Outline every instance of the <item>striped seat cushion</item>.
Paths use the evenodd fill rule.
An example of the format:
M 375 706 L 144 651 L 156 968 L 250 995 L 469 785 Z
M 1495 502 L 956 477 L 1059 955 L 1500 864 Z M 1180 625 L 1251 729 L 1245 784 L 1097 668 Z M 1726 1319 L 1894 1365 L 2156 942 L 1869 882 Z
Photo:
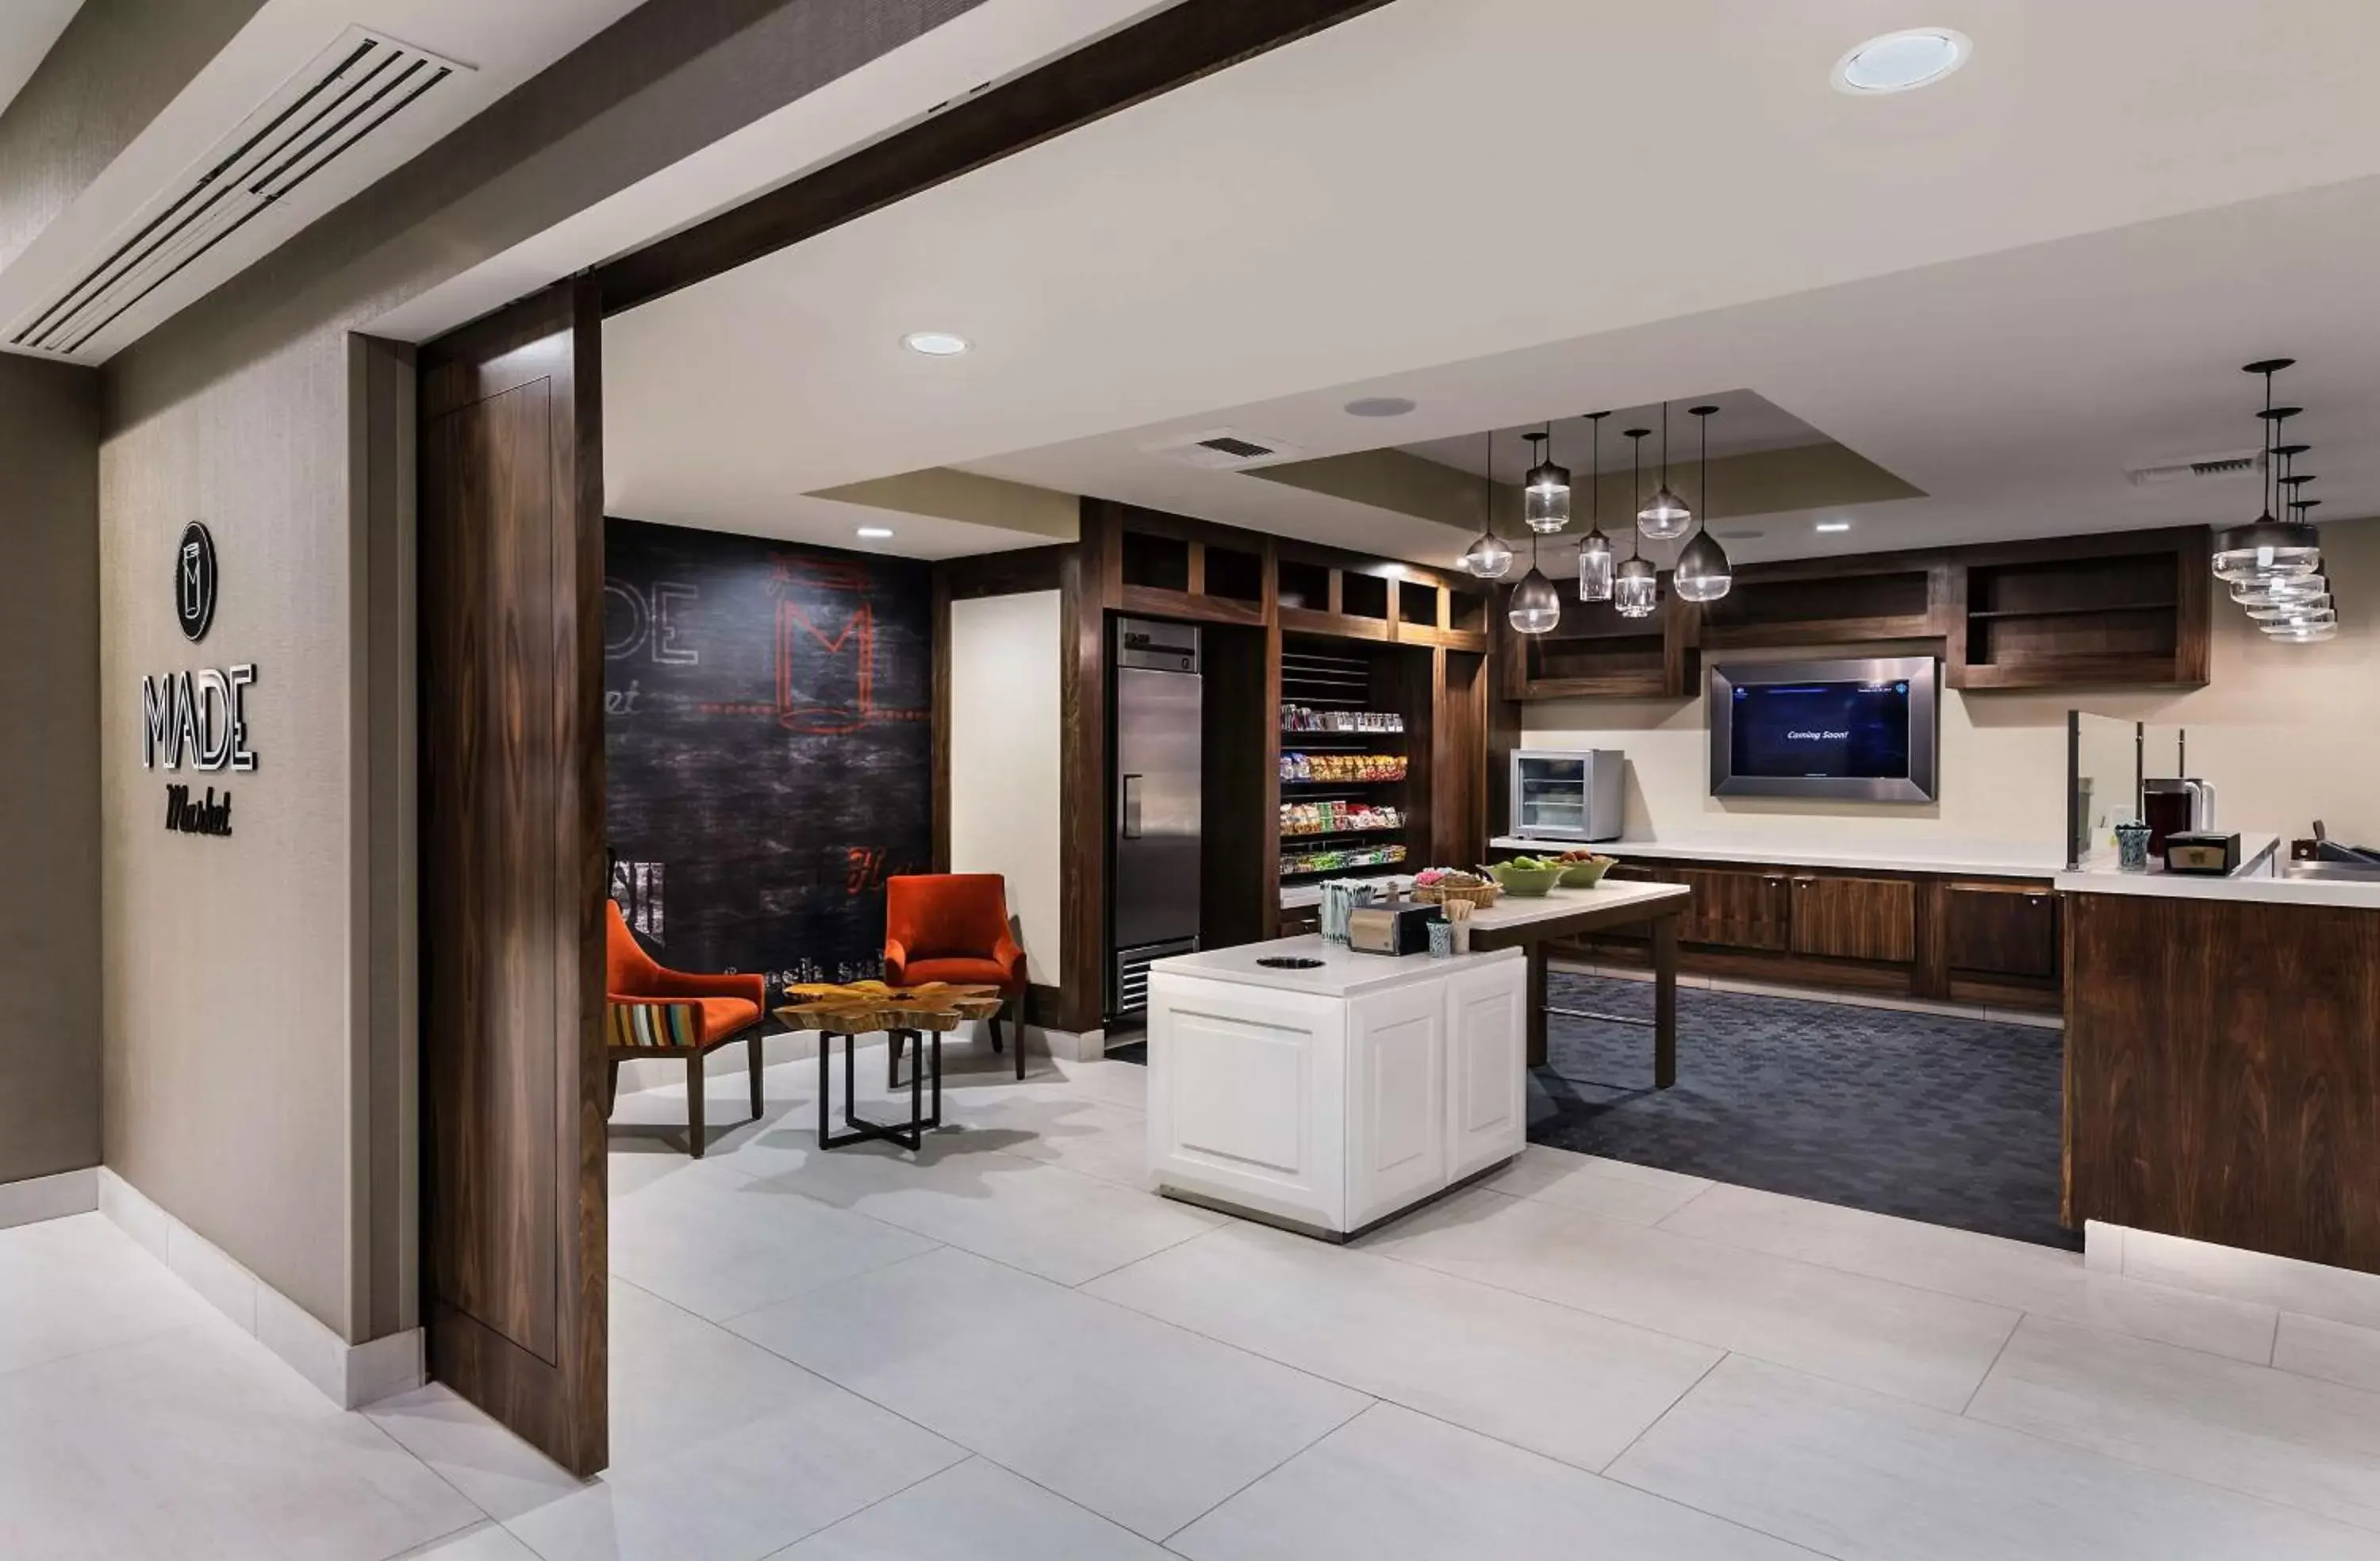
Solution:
M 696 1002 L 616 1003 L 608 1004 L 608 1042 L 614 1047 L 692 1047 L 701 1043 L 701 1005 Z

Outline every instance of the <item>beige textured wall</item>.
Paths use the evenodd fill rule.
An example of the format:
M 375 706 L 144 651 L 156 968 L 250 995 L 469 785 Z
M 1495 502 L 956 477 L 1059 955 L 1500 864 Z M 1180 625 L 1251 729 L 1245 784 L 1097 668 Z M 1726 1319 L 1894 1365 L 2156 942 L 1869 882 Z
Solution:
M 0 1182 L 91 1167 L 100 1156 L 100 943 L 98 834 L 97 450 L 100 388 L 95 371 L 0 356 L 0 855 L 10 886 L 0 901 Z
M 2288 647 L 2268 643 L 2228 600 L 2216 601 L 2211 683 L 2200 691 L 1944 695 L 1940 801 L 1929 806 L 1710 797 L 1704 702 L 1558 700 L 1524 707 L 1524 744 L 1549 747 L 1620 747 L 1629 755 L 1628 833 L 1779 847 L 1829 845 L 1888 851 L 1967 842 L 2058 853 L 2065 825 L 2066 712 L 2072 707 L 2188 731 L 2191 772 L 2217 783 L 2219 817 L 2227 828 L 2299 835 L 2319 816 L 2338 837 L 2380 841 L 2380 521 L 2346 521 L 2325 527 L 2325 556 L 2341 598 L 2341 635 L 2329 644 Z
M 1062 745 L 1060 662 L 1063 638 L 1059 591 L 953 600 L 951 604 L 951 863 L 953 871 L 1003 873 L 1011 914 L 1020 921 L 1032 982 L 1054 986 L 1062 980 L 1060 909 L 1062 879 L 1060 760 Z

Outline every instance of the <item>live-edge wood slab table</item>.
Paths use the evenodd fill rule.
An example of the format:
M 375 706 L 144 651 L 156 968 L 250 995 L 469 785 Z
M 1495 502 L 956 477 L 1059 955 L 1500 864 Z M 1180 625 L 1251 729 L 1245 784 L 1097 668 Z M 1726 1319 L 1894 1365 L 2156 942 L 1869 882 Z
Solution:
M 1655 971 L 1655 1087 L 1671 1088 L 1677 1073 L 1676 1018 L 1677 918 L 1689 908 L 1693 891 L 1688 886 L 1609 879 L 1592 889 L 1556 889 L 1540 897 L 1504 896 L 1494 905 L 1475 911 L 1471 918 L 1471 947 L 1484 950 L 1520 947 L 1526 954 L 1527 1064 L 1535 1068 L 1547 1060 L 1547 946 L 1551 941 L 1579 937 L 1615 926 L 1646 923 L 1651 927 Z
M 914 1152 L 921 1147 L 925 1131 L 941 1125 L 941 1036 L 963 1022 L 987 1018 L 998 1012 L 1005 999 L 998 987 L 932 983 L 896 987 L 877 980 L 849 984 L 794 984 L 787 988 L 786 1003 L 774 1013 L 790 1029 L 816 1031 L 820 1035 L 819 1145 L 827 1150 L 863 1141 L 891 1142 Z M 879 1031 L 917 1044 L 911 1071 L 911 1113 L 907 1124 L 877 1123 L 858 1118 L 856 1111 L 856 1037 Z M 835 1035 L 844 1036 L 844 1121 L 848 1131 L 839 1135 L 830 1131 L 831 1055 Z M 928 1114 L 922 1095 L 928 1071 L 926 1036 L 931 1035 L 931 1112 Z

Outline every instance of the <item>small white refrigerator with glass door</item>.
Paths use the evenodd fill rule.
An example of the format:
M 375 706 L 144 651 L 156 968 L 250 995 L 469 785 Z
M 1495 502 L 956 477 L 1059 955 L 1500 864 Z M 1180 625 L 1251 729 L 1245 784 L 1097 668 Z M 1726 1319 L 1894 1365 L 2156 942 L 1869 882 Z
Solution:
M 1594 841 L 1618 840 L 1624 825 L 1624 754 L 1618 750 L 1569 751 L 1529 749 L 1512 752 L 1510 792 L 1510 835 L 1557 841 Z

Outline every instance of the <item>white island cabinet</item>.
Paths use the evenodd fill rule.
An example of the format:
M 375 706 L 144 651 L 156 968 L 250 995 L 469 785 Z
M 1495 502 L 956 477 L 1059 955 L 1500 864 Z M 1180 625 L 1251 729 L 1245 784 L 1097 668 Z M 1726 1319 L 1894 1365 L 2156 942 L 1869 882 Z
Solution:
M 1148 1008 L 1149 1180 L 1161 1192 L 1337 1238 L 1364 1229 L 1519 1153 L 1524 1142 L 1525 958 L 1518 949 L 1440 960 L 1355 954 L 1312 936 L 1169 958 L 1151 966 Z M 1318 960 L 1312 968 L 1278 968 L 1264 960 Z

